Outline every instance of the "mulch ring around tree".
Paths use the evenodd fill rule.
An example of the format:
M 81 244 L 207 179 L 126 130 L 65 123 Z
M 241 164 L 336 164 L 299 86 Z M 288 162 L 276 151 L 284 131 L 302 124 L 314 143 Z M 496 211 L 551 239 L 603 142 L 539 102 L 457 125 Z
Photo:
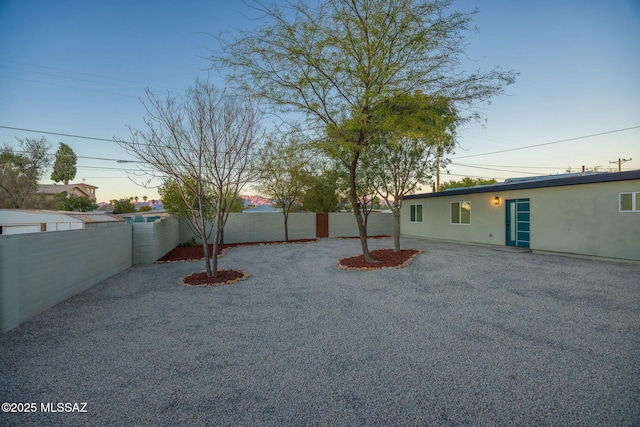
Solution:
M 204 260 L 203 245 L 198 245 L 196 246 L 178 246 L 155 262 L 158 263 L 162 263 Z M 234 247 L 245 246 L 280 244 L 285 244 L 317 242 L 319 239 L 316 238 L 312 239 L 300 239 L 287 241 L 260 242 L 238 243 L 218 245 L 218 257 L 223 256 L 227 250 Z M 209 243 L 209 252 L 213 253 L 213 245 Z
M 240 270 L 218 270 L 217 277 L 208 278 L 206 272 L 195 273 L 181 277 L 178 281 L 179 284 L 187 286 L 200 287 L 214 287 L 232 284 L 246 279 L 250 276 L 248 273 Z
M 386 268 L 403 268 L 409 265 L 412 260 L 424 250 L 406 249 L 396 252 L 392 249 L 370 250 L 370 254 L 373 259 L 380 262 L 374 263 L 368 263 L 362 255 L 340 259 L 337 264 L 338 268 L 346 270 L 354 270 L 363 271 L 376 270 Z
M 389 235 L 374 235 L 372 236 L 367 236 L 367 239 L 381 239 L 393 237 Z M 358 236 L 350 236 L 346 237 L 337 237 L 337 239 L 360 239 L 360 237 Z

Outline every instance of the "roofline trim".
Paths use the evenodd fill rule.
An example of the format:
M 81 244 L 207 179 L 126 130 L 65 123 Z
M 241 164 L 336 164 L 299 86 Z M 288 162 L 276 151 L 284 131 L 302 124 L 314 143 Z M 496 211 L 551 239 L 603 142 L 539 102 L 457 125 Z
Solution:
M 405 196 L 403 199 L 412 199 L 438 197 L 483 193 L 490 193 L 503 191 L 564 186 L 610 182 L 622 181 L 640 179 L 640 170 L 632 170 L 634 171 L 617 172 L 579 176 L 566 177 L 510 183 L 501 183 L 489 185 L 454 189 L 432 193 L 425 193 Z

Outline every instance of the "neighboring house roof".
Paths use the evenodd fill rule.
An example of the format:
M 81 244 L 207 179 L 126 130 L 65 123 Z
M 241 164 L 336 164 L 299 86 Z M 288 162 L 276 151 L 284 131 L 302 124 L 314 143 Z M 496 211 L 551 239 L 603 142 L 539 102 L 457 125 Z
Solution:
M 40 184 L 38 189 L 38 193 L 50 195 L 56 195 L 65 192 L 70 192 L 74 190 L 83 194 L 87 197 L 92 198 L 92 194 L 87 190 L 92 188 L 97 189 L 98 187 L 93 186 L 86 184 L 83 183 L 79 184 L 70 184 L 66 185 L 48 184 Z
M 96 210 L 96 211 L 103 212 L 112 212 L 114 208 L 115 207 L 111 204 L 107 203 L 103 204 L 99 204 L 97 209 Z
M 11 224 L 20 224 L 38 222 L 72 222 L 93 223 L 116 222 L 122 222 L 124 219 L 112 214 L 89 212 L 77 212 L 46 210 L 24 209 L 0 209 L 0 224 L 8 225 Z
M 605 173 L 569 174 L 561 175 L 553 175 L 540 177 L 518 178 L 507 180 L 505 182 L 496 184 L 450 189 L 438 192 L 418 194 L 405 196 L 404 199 L 412 199 L 438 197 L 502 191 L 539 188 L 563 186 L 632 180 L 640 179 L 640 170 L 634 170 L 632 171 Z

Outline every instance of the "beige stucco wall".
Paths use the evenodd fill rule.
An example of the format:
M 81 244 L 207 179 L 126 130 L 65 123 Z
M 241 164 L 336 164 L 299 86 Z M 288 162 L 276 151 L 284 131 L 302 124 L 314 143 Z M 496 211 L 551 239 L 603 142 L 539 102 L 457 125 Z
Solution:
M 488 193 L 447 196 L 405 200 L 402 211 L 402 231 L 403 235 L 487 244 L 505 245 L 506 235 L 506 216 L 505 199 L 530 198 L 531 232 L 530 249 L 625 259 L 640 260 L 640 212 L 619 212 L 619 192 L 640 192 L 640 182 L 636 180 L 575 185 Z M 450 202 L 471 201 L 471 225 L 450 224 Z M 409 223 L 410 205 L 423 203 L 423 223 Z M 493 201 L 497 195 L 500 199 L 499 207 L 494 205 Z

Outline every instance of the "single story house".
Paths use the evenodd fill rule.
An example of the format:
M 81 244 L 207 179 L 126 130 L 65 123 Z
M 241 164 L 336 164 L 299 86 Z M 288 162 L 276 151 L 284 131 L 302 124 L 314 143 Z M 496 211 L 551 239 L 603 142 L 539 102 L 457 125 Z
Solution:
M 60 185 L 56 184 L 39 184 L 38 193 L 46 195 L 44 197 L 53 199 L 56 195 L 63 193 L 80 197 L 87 197 L 95 203 L 97 201 L 96 196 L 96 190 L 98 187 L 83 183 L 77 184 Z
M 498 184 L 446 190 L 438 192 L 405 196 L 401 216 L 402 235 L 454 241 L 528 248 L 535 250 L 630 260 L 640 260 L 640 170 L 609 173 L 574 174 L 529 178 L 512 179 Z
M 31 233 L 54 231 L 82 229 L 94 227 L 125 224 L 126 220 L 117 216 L 103 213 L 87 212 L 77 212 L 42 210 L 14 209 L 0 209 L 0 235 Z

